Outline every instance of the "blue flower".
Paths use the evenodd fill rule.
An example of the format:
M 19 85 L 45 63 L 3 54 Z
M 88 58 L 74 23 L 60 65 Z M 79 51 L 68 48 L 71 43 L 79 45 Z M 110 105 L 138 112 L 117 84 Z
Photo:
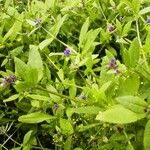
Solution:
M 109 69 L 116 68 L 116 62 L 114 58 L 113 57 L 110 61 L 109 65 Z
M 14 75 L 12 75 L 10 76 L 11 84 L 14 84 L 16 80 L 16 76 Z
M 150 23 L 150 18 L 149 18 L 145 21 L 148 23 Z
M 70 54 L 71 52 L 69 48 L 66 48 L 64 51 L 65 56 L 70 56 Z
M 108 27 L 108 31 L 111 32 L 115 30 L 115 27 L 112 25 L 111 25 Z

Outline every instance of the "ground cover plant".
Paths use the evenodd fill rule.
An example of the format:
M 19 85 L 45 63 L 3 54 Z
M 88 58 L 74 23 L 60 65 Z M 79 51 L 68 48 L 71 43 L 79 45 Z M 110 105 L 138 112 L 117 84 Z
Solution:
M 0 63 L 1 67 L 0 72 L 0 149 L 9 150 L 29 150 L 31 149 L 52 150 L 150 150 L 150 145 L 149 141 L 150 137 L 150 0 L 44 0 L 0 0 Z

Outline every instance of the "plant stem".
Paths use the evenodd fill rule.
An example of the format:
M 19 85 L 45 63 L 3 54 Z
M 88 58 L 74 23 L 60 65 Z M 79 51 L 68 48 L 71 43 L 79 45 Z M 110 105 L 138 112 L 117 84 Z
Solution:
M 49 93 L 60 97 L 65 99 L 69 99 L 74 101 L 79 102 L 85 103 L 87 101 L 83 101 L 79 98 L 74 98 L 64 95 L 58 93 L 53 91 L 48 90 L 42 87 L 37 87 L 37 89 L 49 92 Z
M 148 63 L 147 63 L 145 54 L 143 49 L 141 40 L 140 35 L 138 21 L 138 19 L 136 19 L 136 26 L 137 36 L 141 50 L 143 56 L 144 62 L 146 66 L 147 70 L 149 70 Z

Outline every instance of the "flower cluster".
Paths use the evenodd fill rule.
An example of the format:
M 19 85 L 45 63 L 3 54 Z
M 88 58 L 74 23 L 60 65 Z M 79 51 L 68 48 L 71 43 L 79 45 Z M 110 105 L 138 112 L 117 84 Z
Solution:
M 116 60 L 113 58 L 112 58 L 109 63 L 108 65 L 108 69 L 114 69 L 114 73 L 117 74 L 121 73 L 120 72 L 116 64 Z
M 1 84 L 0 85 L 2 86 L 6 85 L 15 84 L 16 80 L 16 76 L 14 75 L 12 75 L 8 77 L 4 77 L 4 78 Z

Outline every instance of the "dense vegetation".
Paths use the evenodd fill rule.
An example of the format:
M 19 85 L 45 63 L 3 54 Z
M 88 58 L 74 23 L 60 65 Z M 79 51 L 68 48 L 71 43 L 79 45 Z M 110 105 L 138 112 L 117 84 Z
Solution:
M 150 150 L 150 71 L 150 0 L 44 0 L 0 0 L 0 63 L 1 67 L 0 72 L 0 148 L 6 150 L 28 150 L 32 149 L 51 150 L 138 150 Z

